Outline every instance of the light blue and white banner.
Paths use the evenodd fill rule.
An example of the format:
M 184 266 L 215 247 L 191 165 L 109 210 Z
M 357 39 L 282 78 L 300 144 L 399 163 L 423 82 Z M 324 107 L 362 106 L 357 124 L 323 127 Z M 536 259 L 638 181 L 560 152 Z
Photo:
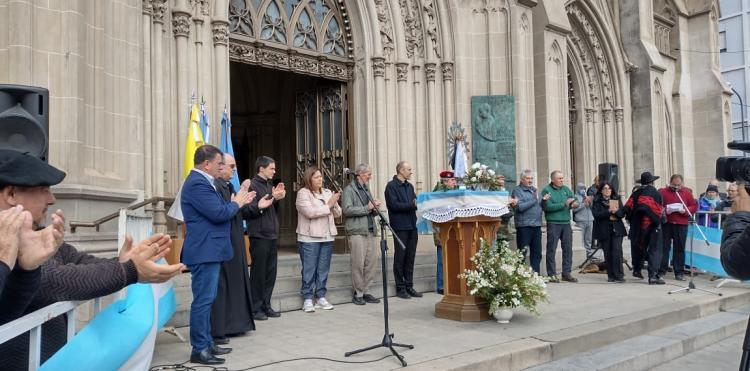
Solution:
M 688 235 L 685 248 L 685 264 L 710 272 L 718 276 L 725 277 L 729 276 L 723 268 L 720 259 L 720 249 L 722 230 L 717 228 L 711 228 L 703 226 L 691 225 L 688 229 Z M 691 258 L 690 248 L 692 243 L 693 253 Z M 700 228 L 701 234 L 696 228 Z
M 41 365 L 40 370 L 89 370 L 93 371 L 114 370 L 149 370 L 155 346 L 156 334 L 174 314 L 176 307 L 176 301 L 172 281 L 161 284 L 134 284 L 128 287 L 126 297 L 113 303 L 100 313 L 85 327 L 51 358 Z

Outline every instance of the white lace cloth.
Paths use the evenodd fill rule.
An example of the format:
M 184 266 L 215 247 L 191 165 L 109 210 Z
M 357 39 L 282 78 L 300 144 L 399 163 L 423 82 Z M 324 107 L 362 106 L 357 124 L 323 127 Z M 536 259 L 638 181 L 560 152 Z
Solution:
M 455 190 L 456 191 L 422 193 L 417 198 L 417 226 L 420 233 L 432 233 L 431 222 L 441 223 L 449 221 L 459 217 L 471 217 L 480 216 L 499 217 L 510 212 L 507 204 L 509 196 L 507 192 L 502 191 L 498 192 Z

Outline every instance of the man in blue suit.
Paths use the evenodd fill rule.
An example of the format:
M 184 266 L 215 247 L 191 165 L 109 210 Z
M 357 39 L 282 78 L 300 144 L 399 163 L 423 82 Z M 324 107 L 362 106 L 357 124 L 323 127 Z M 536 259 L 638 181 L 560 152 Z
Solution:
M 203 145 L 196 150 L 194 157 L 194 168 L 187 177 L 181 191 L 181 205 L 186 226 L 186 235 L 180 259 L 191 270 L 193 299 L 190 316 L 190 339 L 192 347 L 190 362 L 211 365 L 222 364 L 225 360 L 214 356 L 231 352 L 231 348 L 220 348 L 213 343 L 210 327 L 210 315 L 211 307 L 216 295 L 221 261 L 231 260 L 233 253 L 230 235 L 231 221 L 242 206 L 248 204 L 255 196 L 254 192 L 248 193 L 249 182 L 245 183 L 229 203 L 223 199 L 214 186 L 214 178 L 219 176 L 223 160 L 222 152 L 213 145 Z

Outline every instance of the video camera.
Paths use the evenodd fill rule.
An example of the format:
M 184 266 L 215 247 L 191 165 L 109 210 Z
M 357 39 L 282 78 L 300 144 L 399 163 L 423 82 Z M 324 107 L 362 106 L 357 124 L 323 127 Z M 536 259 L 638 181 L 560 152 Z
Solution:
M 746 185 L 746 190 L 750 184 L 750 157 L 736 156 L 722 156 L 717 159 L 716 164 L 716 178 L 721 181 L 732 182 L 738 182 Z M 734 141 L 727 143 L 727 148 L 734 150 L 739 150 L 743 152 L 750 152 L 750 142 Z

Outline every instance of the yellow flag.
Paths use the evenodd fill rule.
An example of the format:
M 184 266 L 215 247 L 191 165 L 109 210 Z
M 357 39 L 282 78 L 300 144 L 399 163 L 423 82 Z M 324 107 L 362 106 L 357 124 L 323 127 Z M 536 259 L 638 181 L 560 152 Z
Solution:
M 194 156 L 197 148 L 205 144 L 200 127 L 200 118 L 198 105 L 194 104 L 191 110 L 189 126 L 185 149 L 183 173 L 183 179 L 186 178 L 194 167 Z

